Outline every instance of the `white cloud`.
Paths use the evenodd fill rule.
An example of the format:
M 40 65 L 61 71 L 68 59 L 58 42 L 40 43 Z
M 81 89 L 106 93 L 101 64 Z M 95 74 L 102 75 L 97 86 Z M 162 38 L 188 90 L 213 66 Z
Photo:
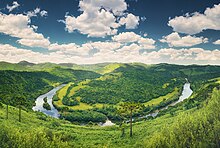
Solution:
M 127 5 L 125 1 L 123 0 L 98 0 L 100 1 L 94 0 L 81 0 L 79 3 L 79 9 L 82 13 L 77 17 L 66 15 L 65 18 L 64 22 L 66 26 L 66 30 L 70 33 L 77 30 L 78 31 L 83 34 L 85 34 L 92 37 L 104 37 L 109 35 L 113 35 L 117 34 L 118 26 L 119 28 L 122 24 L 126 26 L 126 28 L 132 29 L 137 27 L 139 21 L 139 17 L 135 16 L 134 15 L 129 13 L 124 13 L 127 9 Z M 120 19 L 120 23 L 118 22 Z M 58 22 L 62 22 L 64 21 L 60 21 Z
M 137 33 L 131 32 L 121 32 L 123 33 L 119 33 L 119 34 L 112 37 L 112 39 L 113 41 L 125 43 L 134 42 L 138 41 L 141 37 L 142 36 L 135 34 Z
M 52 51 L 57 51 L 62 54 L 77 55 L 79 56 L 88 55 L 88 54 L 90 50 L 89 48 L 80 48 L 80 46 L 75 44 L 75 43 L 64 44 L 60 44 L 60 45 L 56 43 L 52 44 L 51 44 L 48 49 Z
M 26 46 L 33 47 L 40 47 L 47 48 L 49 46 L 50 42 L 49 40 L 44 38 L 40 39 L 35 39 L 29 38 L 31 39 L 19 39 L 18 42 L 19 43 Z
M 220 45 L 220 39 L 219 39 L 214 42 L 213 43 L 213 44 L 218 45 Z
M 36 33 L 35 31 L 37 28 L 37 26 L 30 25 L 31 21 L 29 17 L 27 15 L 19 14 L 4 14 L 0 13 L 0 32 L 10 36 L 19 38 L 18 42 L 23 45 L 34 47 L 42 47 L 47 48 L 50 43 L 48 39 L 44 37 L 41 33 Z
M 117 50 L 102 50 L 96 53 L 92 56 L 83 56 L 79 55 L 71 54 L 72 50 L 69 50 L 69 46 L 73 46 L 74 49 L 76 45 L 76 47 L 81 50 L 90 51 L 85 48 L 91 49 L 90 43 L 86 43 L 85 45 L 79 46 L 74 44 L 70 45 L 66 45 L 67 51 L 69 52 L 63 52 L 58 48 L 59 44 L 55 44 L 53 48 L 49 53 L 40 53 L 25 49 L 17 48 L 7 44 L 0 44 L 0 59 L 4 61 L 11 62 L 18 62 L 24 60 L 31 62 L 38 63 L 48 62 L 59 63 L 70 63 L 85 64 L 89 64 L 107 62 L 120 62 L 124 63 L 135 62 L 140 62 L 149 64 L 150 63 L 157 63 L 166 62 L 180 64 L 193 64 L 191 63 L 200 64 L 211 64 L 220 65 L 220 50 L 215 50 L 211 51 L 200 48 L 192 48 L 186 49 L 184 48 L 180 49 L 168 48 L 162 49 L 158 51 L 149 51 L 142 54 L 139 53 L 139 46 L 133 42 L 131 45 L 120 46 Z M 112 44 L 110 43 L 102 43 L 105 44 Z M 94 44 L 99 44 L 98 42 Z M 111 43 L 114 44 L 116 43 Z
M 19 5 L 17 1 L 13 1 L 12 5 L 13 4 L 12 6 L 7 5 L 6 7 L 9 11 L 10 12 L 14 10 L 16 8 L 20 6 L 20 3 Z
M 180 37 L 178 33 L 176 32 L 174 32 L 166 36 L 163 36 L 163 39 L 159 40 L 164 43 L 169 43 L 167 44 L 171 47 L 189 47 L 203 43 L 207 43 L 208 41 L 208 39 L 203 37 L 197 37 L 188 35 L 183 37 Z
M 49 15 L 48 14 L 48 12 L 44 10 L 40 11 L 41 18 L 42 17 Z
M 220 4 L 216 5 L 213 6 L 215 7 L 210 8 L 206 8 L 206 9 L 203 14 L 201 13 L 196 12 L 191 14 L 187 14 L 183 16 L 179 16 L 169 20 L 168 25 L 172 27 L 174 31 L 181 33 L 192 34 L 196 34 L 201 32 L 204 30 L 211 29 L 216 30 L 220 30 Z
M 138 43 L 138 45 L 139 45 L 141 49 L 154 49 L 155 47 L 155 42 L 154 40 L 149 38 L 143 37 L 133 32 L 124 32 L 122 33 L 121 33 L 112 37 L 112 40 L 117 42 L 126 43 Z
M 39 14 L 42 18 L 43 17 L 48 15 L 47 11 L 43 10 L 41 10 L 41 9 L 37 7 L 37 9 L 36 7 L 33 11 L 29 11 L 27 12 L 27 16 L 31 18 L 31 17 L 35 17 Z
M 139 17 L 132 14 L 128 14 L 124 17 L 120 18 L 119 24 L 120 22 L 121 25 L 125 25 L 126 29 L 134 29 L 139 25 L 139 21 L 140 21 Z
M 118 24 L 115 22 L 116 20 L 113 14 L 103 9 L 101 11 L 97 11 L 93 13 L 94 17 L 90 16 L 91 14 L 84 13 L 77 17 L 77 18 L 70 16 L 66 16 L 65 22 L 66 24 L 66 28 L 70 33 L 74 31 L 74 30 L 78 30 L 83 34 L 88 34 L 88 36 L 97 37 L 103 37 L 107 35 L 113 35 L 117 33 L 117 30 Z
M 145 16 L 141 16 L 143 17 L 140 17 L 141 21 L 145 21 L 147 18 Z

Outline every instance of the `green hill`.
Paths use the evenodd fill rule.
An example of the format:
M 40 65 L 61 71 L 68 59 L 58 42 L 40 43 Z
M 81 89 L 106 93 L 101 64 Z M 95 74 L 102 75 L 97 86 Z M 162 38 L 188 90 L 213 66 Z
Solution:
M 0 147 L 40 147 L 109 147 L 195 147 L 218 147 L 220 137 L 219 133 L 220 129 L 219 114 L 220 90 L 220 67 L 207 65 L 206 66 L 192 65 L 187 66 L 166 64 L 147 65 L 140 63 L 125 64 L 113 63 L 107 63 L 94 65 L 56 64 L 50 63 L 38 64 L 34 64 L 23 61 L 17 64 L 12 64 L 4 62 L 0 63 L 0 100 L 0 129 Z M 53 104 L 59 111 L 63 120 L 51 118 L 41 113 L 32 111 L 31 109 L 37 96 L 48 91 L 61 83 L 68 83 L 66 86 L 59 90 L 53 100 Z M 128 115 L 121 116 L 118 112 L 119 105 L 124 102 L 139 102 L 143 105 L 143 110 L 133 113 L 134 121 L 133 132 L 134 134 L 132 138 L 129 137 L 129 124 L 124 123 L 120 124 L 122 120 L 128 120 Z M 169 104 L 178 99 L 182 90 L 182 86 L 186 82 L 185 77 L 190 82 L 193 90 L 193 95 L 189 98 L 178 104 L 165 110 L 159 112 L 158 116 L 154 118 L 141 119 L 137 116 L 148 114 Z M 24 96 L 26 99 L 23 105 L 22 116 L 22 122 L 18 122 L 18 109 L 14 107 L 19 105 L 17 101 L 20 96 Z M 110 127 L 103 127 L 97 126 L 99 122 L 104 122 L 107 118 L 117 124 Z M 9 104 L 9 119 L 6 121 L 6 104 Z M 125 129 L 125 135 L 122 136 L 123 129 Z M 74 69 L 77 65 L 79 69 Z M 83 123 L 83 127 L 78 125 Z M 93 71 L 86 71 L 89 69 Z
M 54 104 L 60 111 L 62 118 L 72 121 L 87 122 L 88 119 L 86 111 L 93 112 L 98 112 L 104 115 L 113 121 L 117 122 L 121 119 L 114 113 L 117 109 L 118 105 L 123 102 L 139 102 L 145 105 L 143 114 L 147 114 L 171 103 L 178 99 L 181 93 L 183 85 L 186 82 L 185 77 L 189 80 L 194 91 L 196 91 L 205 83 L 210 79 L 220 77 L 220 66 L 196 66 L 198 65 L 186 66 L 165 64 L 151 65 L 146 65 L 138 63 L 134 63 L 132 64 L 121 64 L 111 72 L 105 74 L 95 79 L 87 80 L 68 84 L 67 86 L 60 90 L 54 98 Z M 80 114 L 80 118 L 72 115 L 77 114 Z M 112 64 L 109 65 L 104 67 L 112 67 Z M 138 113 L 133 116 L 139 116 Z M 98 122 L 101 120 L 92 120 Z M 84 115 L 80 113 L 84 111 Z M 107 68 L 103 68 L 104 71 Z
M 220 126 L 219 116 L 220 110 L 219 108 L 220 96 L 219 84 L 213 91 L 207 95 L 206 99 L 200 103 L 201 107 L 194 107 L 190 109 L 185 109 L 173 112 L 166 111 L 166 114 L 155 119 L 151 119 L 144 121 L 134 123 L 134 134 L 132 138 L 129 137 L 129 126 L 125 125 L 125 136 L 121 138 L 121 128 L 118 126 L 109 127 L 87 126 L 80 126 L 74 125 L 67 121 L 51 118 L 39 113 L 28 112 L 24 110 L 22 112 L 22 122 L 18 122 L 17 115 L 18 117 L 18 109 L 13 107 L 9 107 L 9 119 L 5 120 L 5 104 L 0 109 L 0 124 L 1 128 L 0 133 L 0 147 L 37 147 L 41 148 L 54 147 L 66 148 L 69 147 L 111 147 L 124 147 L 165 147 L 218 147 L 220 135 L 219 136 Z M 218 84 L 219 80 L 207 84 L 207 87 L 201 87 L 202 90 L 215 83 Z M 182 103 L 177 106 L 173 106 L 170 110 L 180 107 Z M 189 101 L 187 99 L 184 103 Z

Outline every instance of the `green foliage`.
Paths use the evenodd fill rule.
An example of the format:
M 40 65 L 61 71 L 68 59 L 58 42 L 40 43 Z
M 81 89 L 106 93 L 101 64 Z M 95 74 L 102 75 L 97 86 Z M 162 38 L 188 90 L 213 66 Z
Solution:
M 34 102 L 36 97 L 40 95 L 42 93 L 52 88 L 53 87 L 46 82 L 45 83 L 45 79 L 49 81 L 51 83 L 57 82 L 61 82 L 63 80 L 60 78 L 52 75 L 46 72 L 26 72 L 6 71 L 0 71 L 0 98 L 2 98 L 2 102 L 6 104 L 8 104 L 16 106 L 18 102 L 14 99 L 17 96 L 21 94 L 22 95 L 26 98 L 27 98 L 25 104 L 24 102 L 24 106 L 28 108 L 32 108 Z
M 51 110 L 51 106 L 47 103 L 49 102 L 44 102 L 43 104 L 43 108 L 45 108 L 47 110 Z
M 27 132 L 22 131 L 16 128 L 8 127 L 10 126 L 3 125 L 2 127 L 1 125 L 0 136 L 0 147 L 3 148 L 9 148 L 26 147 L 33 148 L 37 146 L 39 148 L 44 148 L 65 147 L 69 147 L 67 143 L 62 141 L 61 138 L 63 136 L 59 135 L 55 135 L 52 133 L 45 132 L 45 130 L 41 128 L 36 128 L 31 130 Z
M 164 126 L 161 132 L 157 133 L 156 133 L 145 143 L 147 147 L 202 147 L 217 147 L 220 145 L 219 141 L 220 135 L 219 136 L 220 124 L 220 111 L 219 107 L 220 103 L 220 91 L 216 89 L 215 89 L 212 94 L 211 99 L 204 109 L 201 109 L 191 114 L 189 113 L 184 113 L 177 117 L 175 122 L 171 125 L 167 126 Z
M 5 121 L 4 116 L 5 109 L 0 109 L 0 124 L 1 128 L 0 133 L 0 147 L 36 147 L 36 143 L 38 147 L 62 147 L 111 147 L 115 148 L 120 147 L 126 147 L 130 148 L 135 147 L 215 147 L 219 146 L 220 130 L 220 111 L 219 107 L 220 99 L 220 90 L 215 89 L 212 94 L 212 96 L 203 101 L 202 107 L 198 109 L 194 108 L 190 110 L 185 110 L 177 114 L 176 112 L 173 116 L 167 114 L 157 118 L 135 123 L 133 125 L 133 129 L 134 133 L 132 138 L 129 138 L 128 129 L 129 127 L 125 124 L 121 127 L 114 126 L 112 127 L 97 127 L 91 122 L 91 127 L 73 125 L 66 121 L 49 118 L 41 113 L 34 114 L 36 113 L 22 111 L 24 123 L 18 123 L 16 117 L 16 109 L 11 106 L 9 110 L 10 116 L 9 120 Z M 124 128 L 124 134 L 121 138 L 122 130 Z M 73 112 L 75 114 L 79 113 Z
M 74 95 L 78 96 L 82 95 L 82 100 L 78 100 L 93 104 L 100 102 L 107 105 L 99 108 L 94 107 L 90 110 L 80 111 L 71 110 L 65 106 L 57 106 L 61 111 L 61 118 L 66 120 L 53 119 L 41 113 L 22 110 L 22 122 L 18 122 L 18 117 L 17 108 L 9 106 L 9 119 L 5 121 L 5 115 L 6 107 L 3 103 L 3 108 L 0 108 L 0 147 L 46 147 L 109 147 L 171 147 L 219 147 L 220 131 L 220 111 L 219 107 L 220 98 L 219 81 L 209 80 L 220 76 L 220 70 L 218 66 L 199 66 L 195 65 L 187 66 L 160 64 L 147 66 L 143 64 L 138 64 L 124 64 L 107 74 L 89 82 L 85 87 L 79 89 Z M 71 79 L 75 81 L 76 77 L 72 77 L 71 70 L 67 70 L 62 73 L 63 67 L 56 67 L 56 64 L 46 64 L 45 70 L 49 72 L 28 72 L 0 71 L 0 97 L 6 105 L 8 103 L 14 106 L 21 105 L 15 99 L 18 94 L 25 96 L 26 100 L 21 104 L 31 109 L 35 96 L 52 88 L 52 84 L 64 82 Z M 159 96 L 163 96 L 173 91 L 175 87 L 181 88 L 184 82 L 185 76 L 191 82 L 194 93 L 192 97 L 177 105 L 160 112 L 156 118 L 151 118 L 133 123 L 133 138 L 129 138 L 129 127 L 126 123 L 121 127 L 116 126 L 108 127 L 100 127 L 94 125 L 98 122 L 104 122 L 107 118 L 114 121 L 119 121 L 124 118 L 120 115 L 116 114 L 118 103 L 128 101 L 144 103 Z M 175 100 L 175 98 L 167 98 L 155 107 L 147 106 L 144 108 L 145 112 L 149 112 L 165 105 L 171 100 Z M 72 124 L 69 121 L 76 123 L 90 123 L 92 126 L 80 126 Z M 37 66 L 27 63 L 21 63 L 23 66 L 31 68 Z M 85 79 L 81 70 L 76 78 Z M 95 67 L 100 70 L 108 64 Z M 133 113 L 133 117 L 140 114 L 138 113 Z M 70 98 L 77 98 L 71 95 Z M 164 84 L 168 84 L 164 89 Z M 216 89 L 212 92 L 213 88 L 218 88 Z M 123 138 L 121 136 L 123 129 Z M 78 82 L 74 85 L 77 86 Z
M 147 68 L 140 66 L 135 66 L 127 65 L 116 69 L 114 72 L 104 75 L 105 79 L 99 79 L 93 80 L 87 84 L 88 87 L 83 88 L 76 92 L 73 96 L 74 97 L 80 96 L 82 99 L 80 101 L 89 104 L 101 103 L 110 104 L 116 104 L 120 102 L 139 102 L 143 103 L 148 101 L 152 99 L 171 92 L 174 90 L 175 86 L 180 87 L 183 83 L 183 79 L 179 78 L 177 81 L 171 80 L 176 77 L 172 75 L 172 71 L 168 71 L 159 72 L 154 69 L 156 68 Z M 165 90 L 162 86 L 166 83 L 170 83 Z
M 72 122 L 87 123 L 90 121 L 95 122 L 105 122 L 107 119 L 107 117 L 103 114 L 93 111 L 76 110 L 75 110 L 69 110 L 69 112 L 65 112 L 61 113 L 61 120 L 62 118 Z
M 44 100 L 44 104 L 43 102 L 43 108 L 45 108 L 47 110 L 51 110 L 51 107 L 47 101 L 47 97 L 46 97 L 42 99 Z

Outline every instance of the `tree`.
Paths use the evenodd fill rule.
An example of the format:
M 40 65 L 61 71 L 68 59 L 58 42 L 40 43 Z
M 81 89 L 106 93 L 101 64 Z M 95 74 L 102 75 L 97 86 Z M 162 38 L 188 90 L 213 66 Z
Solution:
M 122 114 L 124 112 L 125 113 L 127 112 L 129 114 L 130 118 L 130 136 L 131 138 L 133 133 L 132 130 L 132 124 L 133 118 L 132 120 L 133 114 L 133 112 L 137 111 L 143 108 L 143 107 L 144 106 L 139 103 L 130 102 L 126 102 L 120 105 L 121 107 L 119 109 Z
M 6 121 L 8 118 L 8 110 L 9 106 L 8 108 L 9 101 L 10 99 L 8 95 L 4 96 L 4 101 L 6 105 Z M 2 99 L 1 101 L 3 101 Z
M 19 122 L 21 122 L 21 110 L 22 106 L 26 103 L 26 98 L 22 95 L 17 95 L 19 96 L 15 96 L 14 98 L 16 101 L 19 108 Z

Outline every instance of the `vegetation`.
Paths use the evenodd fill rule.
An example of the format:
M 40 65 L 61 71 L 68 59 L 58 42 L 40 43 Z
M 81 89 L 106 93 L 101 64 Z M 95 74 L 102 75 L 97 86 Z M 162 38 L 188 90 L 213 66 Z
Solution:
M 47 110 L 51 110 L 51 107 L 47 101 L 47 97 L 46 97 L 42 100 L 44 100 L 43 107 L 44 108 Z
M 65 83 L 69 81 L 80 81 L 84 79 L 91 78 L 96 78 L 100 76 L 101 75 L 94 72 L 79 70 L 75 70 L 62 68 L 58 66 L 55 64 L 36 64 L 26 63 L 23 61 L 22 63 L 16 64 L 12 64 L 4 62 L 0 62 L 0 99 L 1 97 L 3 103 L 11 105 L 16 106 L 17 104 L 13 98 L 14 97 L 19 94 L 21 94 L 27 98 L 27 100 L 24 105 L 26 107 L 30 109 L 31 109 L 33 105 L 35 100 L 39 95 L 44 93 L 48 91 L 54 87 L 62 83 Z M 40 67 L 41 68 L 43 68 L 41 70 L 45 70 L 44 71 L 40 71 Z M 16 70 L 17 71 L 12 71 L 12 70 Z
M 119 108 L 119 112 L 122 112 L 120 113 L 121 115 L 124 111 L 124 113 L 129 112 L 130 120 L 130 137 L 132 137 L 132 126 L 133 116 L 133 112 L 134 112 L 141 109 L 142 107 L 142 105 L 138 103 L 131 102 L 127 102 L 122 104 L 121 103 L 121 108 Z
M 56 147 L 119 147 L 207 147 L 220 147 L 219 138 L 220 140 L 220 111 L 219 107 L 220 99 L 220 67 L 216 66 L 201 66 L 193 65 L 187 66 L 163 64 L 153 65 L 146 65 L 138 63 L 130 64 L 99 64 L 94 66 L 88 65 L 61 64 L 59 65 L 50 63 L 40 64 L 35 64 L 24 62 L 7 67 L 0 71 L 0 124 L 1 128 L 0 133 L 0 147 L 36 147 L 36 144 L 39 148 Z M 66 81 L 66 86 L 59 90 L 53 99 L 53 104 L 59 111 L 62 119 L 66 120 L 55 119 L 38 112 L 34 112 L 30 110 L 33 106 L 34 98 L 39 95 Z M 137 117 L 147 114 L 163 107 L 177 100 L 182 90 L 182 86 L 186 82 L 185 77 L 190 82 L 193 90 L 193 95 L 188 99 L 174 106 L 170 107 L 166 110 L 160 111 L 157 117 L 144 119 Z M 115 126 L 107 127 L 103 127 L 97 126 L 100 122 L 104 122 L 108 119 L 117 124 Z M 82 70 L 82 69 L 89 69 L 89 68 L 104 75 Z M 71 105 L 75 100 L 77 104 Z M 135 103 L 124 103 L 126 102 L 137 102 Z M 122 125 L 117 125 L 123 121 Z M 74 67 L 79 70 L 73 70 Z M 129 121 L 130 124 L 125 123 Z
M 0 124 L 1 128 L 0 133 L 0 147 L 35 147 L 37 143 L 39 148 L 44 147 L 112 147 L 218 147 L 220 135 L 218 134 L 220 130 L 219 113 L 220 92 L 219 88 L 214 88 L 213 92 L 202 102 L 200 108 L 192 108 L 189 110 L 175 111 L 175 113 L 171 114 L 167 111 L 166 115 L 158 117 L 159 118 L 134 123 L 133 128 L 134 133 L 131 139 L 128 133 L 130 127 L 125 124 L 125 136 L 121 138 L 121 130 L 118 126 L 108 127 L 89 127 L 73 125 L 68 122 L 61 120 L 51 118 L 39 113 L 36 114 L 22 110 L 23 118 L 23 122 L 19 124 L 16 118 L 16 108 L 9 106 L 9 112 L 10 116 L 9 120 L 4 120 L 5 105 L 3 105 L 4 108 L 0 109 Z M 182 103 L 171 108 L 173 109 L 181 107 Z M 189 101 L 186 100 L 184 103 Z
M 139 102 L 144 105 L 142 112 L 133 114 L 134 117 L 149 113 L 166 106 L 177 100 L 181 94 L 183 85 L 186 81 L 185 78 L 187 78 L 195 89 L 210 79 L 220 76 L 220 72 L 219 67 L 213 66 L 184 66 L 163 64 L 153 65 L 148 66 L 143 64 L 135 63 L 133 64 L 112 64 L 106 65 L 101 69 L 104 71 L 98 70 L 105 75 L 103 75 L 98 78 L 92 79 L 87 79 L 83 81 L 73 82 L 69 83 L 65 87 L 58 91 L 56 96 L 54 96 L 54 104 L 56 108 L 60 110 L 60 112 L 68 112 L 68 110 L 74 110 L 78 113 L 78 110 L 86 110 L 91 112 L 95 111 L 105 115 L 109 119 L 115 122 L 120 122 L 121 117 L 117 115 L 117 109 L 121 102 Z M 201 80 L 196 78 L 201 77 Z

